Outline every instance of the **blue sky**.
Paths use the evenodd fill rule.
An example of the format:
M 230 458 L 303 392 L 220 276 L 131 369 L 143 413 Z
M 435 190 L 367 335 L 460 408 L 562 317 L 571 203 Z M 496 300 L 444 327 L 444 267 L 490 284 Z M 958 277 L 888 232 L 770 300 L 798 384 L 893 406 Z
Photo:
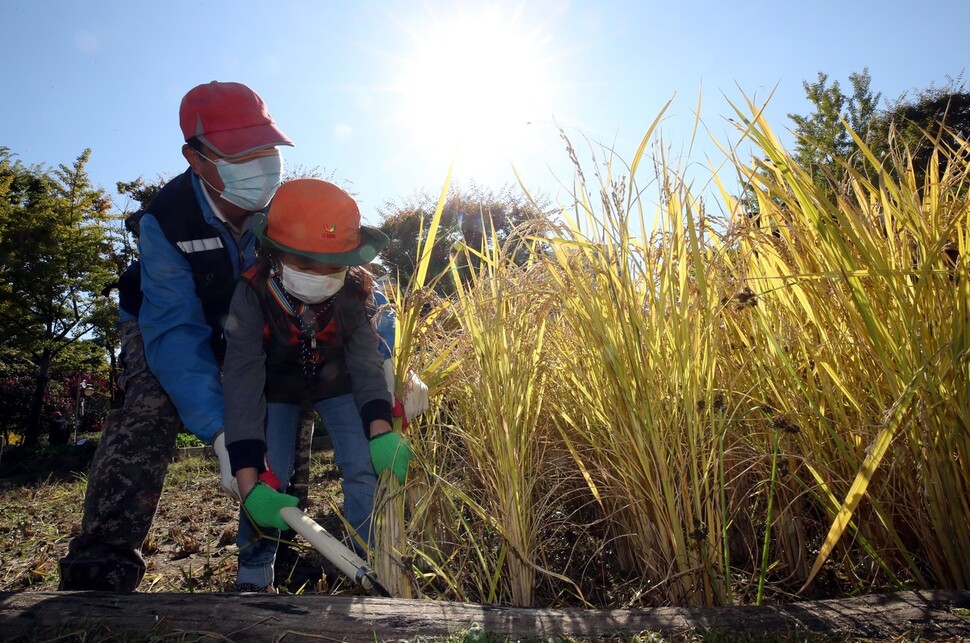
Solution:
M 217 1 L 6 0 L 0 54 L 5 63 L 4 95 L 0 105 L 0 142 L 26 163 L 70 163 L 85 147 L 93 150 L 88 169 L 93 181 L 113 195 L 116 181 L 176 174 L 184 169 L 177 112 L 181 96 L 194 85 L 212 80 L 241 80 L 261 94 L 278 124 L 298 145 L 283 152 L 287 165 L 318 169 L 355 192 L 366 220 L 376 224 L 382 203 L 402 200 L 420 189 L 437 195 L 454 158 L 456 180 L 498 188 L 514 181 L 513 163 L 528 188 L 565 203 L 573 174 L 557 127 L 571 136 L 587 176 L 592 175 L 588 141 L 610 147 L 628 161 L 666 100 L 675 99 L 662 124 L 663 139 L 675 156 L 686 152 L 700 95 L 702 121 L 717 138 L 730 139 L 728 100 L 741 104 L 745 95 L 762 102 L 775 92 L 766 112 L 770 123 L 789 145 L 787 112 L 808 113 L 802 82 L 822 71 L 848 88 L 848 74 L 869 67 L 875 89 L 888 98 L 960 75 L 970 57 L 970 46 L 955 26 L 970 24 L 970 1 L 950 0 L 922 3 L 901 0 L 733 1 L 536 0 L 519 2 L 469 2 L 461 0 Z M 718 156 L 704 134 L 689 156 L 698 166 Z

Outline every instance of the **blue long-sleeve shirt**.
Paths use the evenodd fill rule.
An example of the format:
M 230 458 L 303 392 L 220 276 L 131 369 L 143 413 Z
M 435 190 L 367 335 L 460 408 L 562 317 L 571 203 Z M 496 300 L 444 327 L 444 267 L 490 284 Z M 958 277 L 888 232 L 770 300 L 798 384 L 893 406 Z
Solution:
M 143 300 L 139 315 L 147 363 L 171 399 L 186 429 L 208 443 L 224 425 L 220 369 L 210 345 L 211 327 L 206 323 L 189 264 L 165 236 L 155 216 L 147 211 L 140 221 L 139 244 Z M 248 229 L 237 242 L 224 223 L 217 218 L 204 195 L 200 180 L 193 175 L 192 182 L 196 198 L 206 221 L 218 230 L 224 249 L 233 260 L 235 279 L 254 262 L 254 235 Z

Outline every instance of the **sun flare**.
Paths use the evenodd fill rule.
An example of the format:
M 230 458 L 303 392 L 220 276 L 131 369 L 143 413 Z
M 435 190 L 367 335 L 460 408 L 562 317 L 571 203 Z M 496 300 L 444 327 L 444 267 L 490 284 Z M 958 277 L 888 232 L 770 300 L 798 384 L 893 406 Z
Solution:
M 510 16 L 494 10 L 473 15 L 466 14 L 446 20 L 430 20 L 413 33 L 414 49 L 403 61 L 399 83 L 401 94 L 400 119 L 413 145 L 435 156 L 449 155 L 459 150 L 463 157 L 470 153 L 479 163 L 501 159 L 507 163 L 524 144 L 524 129 L 531 120 L 548 119 L 551 111 L 551 58 L 544 49 L 548 43 L 539 32 L 523 30 L 518 12 Z

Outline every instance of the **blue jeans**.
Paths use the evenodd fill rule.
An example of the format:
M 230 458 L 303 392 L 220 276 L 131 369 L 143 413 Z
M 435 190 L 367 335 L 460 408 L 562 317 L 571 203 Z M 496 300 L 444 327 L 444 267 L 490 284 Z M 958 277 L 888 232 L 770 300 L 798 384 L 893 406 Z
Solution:
M 370 521 L 377 478 L 372 464 L 368 442 L 360 416 L 351 394 L 316 402 L 314 408 L 324 423 L 333 445 L 335 462 L 341 471 L 344 500 L 343 516 L 365 541 L 371 542 Z M 278 545 L 279 531 L 267 528 L 256 530 L 241 510 L 237 541 L 239 552 L 239 565 L 237 583 L 253 583 L 263 588 L 274 581 L 274 566 Z M 268 403 L 265 440 L 269 465 L 284 485 L 288 486 L 294 470 L 295 449 L 300 413 L 299 405 Z

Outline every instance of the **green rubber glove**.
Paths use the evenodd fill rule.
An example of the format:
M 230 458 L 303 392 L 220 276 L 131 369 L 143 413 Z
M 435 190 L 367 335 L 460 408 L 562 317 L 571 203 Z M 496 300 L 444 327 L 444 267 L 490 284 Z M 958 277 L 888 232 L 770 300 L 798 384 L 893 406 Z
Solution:
M 298 505 L 299 499 L 293 496 L 276 491 L 264 483 L 258 482 L 247 495 L 243 504 L 252 521 L 259 526 L 273 528 L 284 531 L 290 528 L 280 516 L 280 510 L 286 507 L 294 507 Z
M 412 456 L 411 450 L 406 440 L 401 437 L 397 432 L 392 431 L 380 435 L 370 440 L 369 447 L 375 471 L 379 477 L 383 471 L 390 469 L 402 485 L 406 481 L 407 468 Z

